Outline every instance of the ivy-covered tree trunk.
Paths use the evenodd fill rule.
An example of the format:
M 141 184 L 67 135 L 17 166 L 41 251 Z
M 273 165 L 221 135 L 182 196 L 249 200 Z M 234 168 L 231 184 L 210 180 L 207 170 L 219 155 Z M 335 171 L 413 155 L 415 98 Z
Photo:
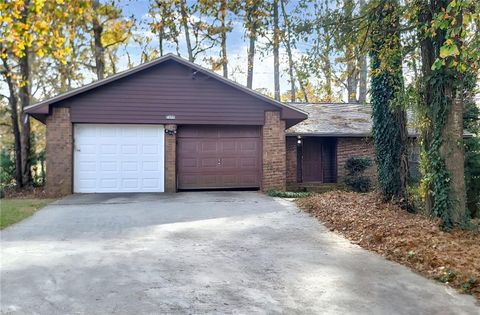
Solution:
M 376 153 L 377 172 L 379 183 L 383 196 L 387 200 L 393 199 L 407 207 L 407 196 L 406 189 L 408 170 L 407 145 L 406 114 L 400 99 L 403 87 L 403 83 L 401 63 L 402 59 L 399 28 L 399 5 L 398 0 L 385 0 L 380 3 L 375 3 L 375 10 L 372 10 L 369 16 L 369 21 L 371 29 L 370 38 L 370 54 L 372 71 L 371 78 L 371 95 L 373 126 L 373 135 Z
M 422 26 L 419 31 L 422 61 L 422 72 L 423 84 L 420 92 L 425 124 L 422 134 L 423 149 L 426 155 L 423 161 L 423 189 L 426 193 L 426 209 L 434 215 L 441 218 L 445 228 L 463 224 L 467 216 L 466 211 L 466 196 L 464 166 L 463 127 L 463 74 L 453 67 L 448 66 L 453 62 L 445 59 L 450 58 L 457 63 L 454 59 L 462 48 L 462 42 L 460 38 L 451 36 L 456 32 L 449 33 L 445 28 L 437 28 L 432 34 L 427 33 Z M 431 25 L 435 19 L 445 18 L 444 13 L 451 0 L 431 0 L 427 2 L 419 2 L 418 21 L 423 25 Z M 456 24 L 461 28 L 462 12 L 457 10 L 450 13 L 448 17 L 456 20 Z M 454 25 L 447 21 L 447 25 Z

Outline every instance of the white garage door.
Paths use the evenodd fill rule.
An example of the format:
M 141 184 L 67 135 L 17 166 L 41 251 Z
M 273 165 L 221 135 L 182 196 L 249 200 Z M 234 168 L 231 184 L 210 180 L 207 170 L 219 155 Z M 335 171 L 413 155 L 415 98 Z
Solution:
M 126 192 L 164 192 L 164 125 L 158 125 L 76 124 L 74 130 L 74 192 L 81 193 Z

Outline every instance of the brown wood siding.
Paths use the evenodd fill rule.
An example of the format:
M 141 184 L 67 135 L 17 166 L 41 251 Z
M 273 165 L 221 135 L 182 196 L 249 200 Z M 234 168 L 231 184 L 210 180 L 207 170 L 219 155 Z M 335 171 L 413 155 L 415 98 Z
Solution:
M 57 106 L 67 106 L 71 108 L 71 121 L 75 123 L 152 123 L 201 124 L 246 125 L 264 125 L 264 110 L 280 110 L 274 106 L 205 75 L 173 61 L 167 61 L 161 64 L 110 83 L 99 88 L 60 102 Z M 175 120 L 165 119 L 169 115 L 175 116 Z

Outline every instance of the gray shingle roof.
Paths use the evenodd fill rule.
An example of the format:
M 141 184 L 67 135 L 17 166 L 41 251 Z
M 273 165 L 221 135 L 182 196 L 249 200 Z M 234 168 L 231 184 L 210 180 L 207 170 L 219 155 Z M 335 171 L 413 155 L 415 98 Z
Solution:
M 302 110 L 308 113 L 309 117 L 305 120 L 287 129 L 287 135 L 314 135 L 319 136 L 352 137 L 362 137 L 371 136 L 372 125 L 371 114 L 371 106 L 368 104 L 329 103 L 291 103 L 288 105 Z M 416 136 L 419 134 L 413 128 L 409 128 L 409 136 Z M 412 116 L 410 113 L 408 116 Z

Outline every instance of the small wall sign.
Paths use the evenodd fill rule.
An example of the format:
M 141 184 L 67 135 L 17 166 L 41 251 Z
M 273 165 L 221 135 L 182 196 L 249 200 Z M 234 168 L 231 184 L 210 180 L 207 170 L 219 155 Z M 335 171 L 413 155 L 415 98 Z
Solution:
M 176 118 L 175 115 L 166 115 L 166 119 L 170 120 L 174 120 Z

